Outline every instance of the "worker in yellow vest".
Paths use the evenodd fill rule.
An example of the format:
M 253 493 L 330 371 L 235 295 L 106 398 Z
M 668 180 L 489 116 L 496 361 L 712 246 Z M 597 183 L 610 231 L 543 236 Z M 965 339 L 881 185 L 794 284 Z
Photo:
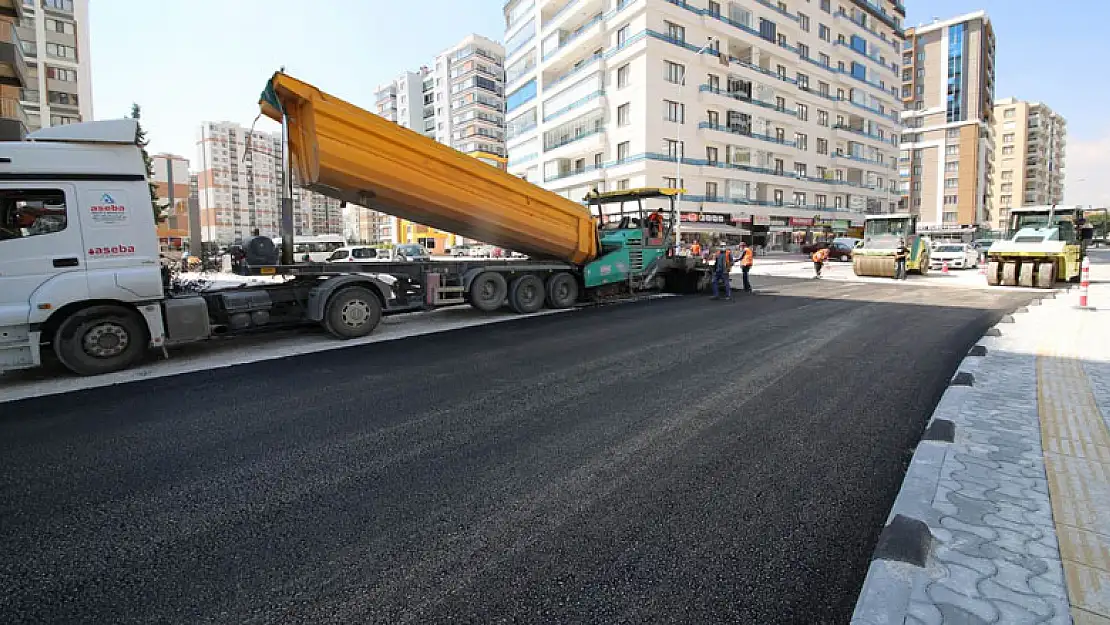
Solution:
M 814 266 L 815 274 L 814 278 L 821 278 L 822 267 L 827 260 L 829 252 L 827 248 L 823 248 L 815 251 L 811 256 Z

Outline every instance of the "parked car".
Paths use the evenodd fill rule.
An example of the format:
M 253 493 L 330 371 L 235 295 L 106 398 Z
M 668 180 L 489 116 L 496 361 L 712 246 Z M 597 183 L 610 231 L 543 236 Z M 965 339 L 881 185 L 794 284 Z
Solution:
M 469 255 L 469 251 L 473 246 L 466 244 L 461 244 L 453 247 L 448 252 L 450 256 L 455 257 L 464 257 Z
M 811 254 L 819 250 L 824 249 L 828 249 L 831 244 L 831 241 L 819 241 L 813 243 L 807 244 L 802 246 L 801 251 L 805 254 Z
M 405 244 L 394 247 L 394 254 L 397 260 L 404 261 L 426 261 L 431 260 L 430 255 L 425 247 L 419 244 Z
M 381 262 L 391 262 L 394 258 L 391 249 L 381 248 L 377 248 L 370 246 L 344 246 L 333 251 L 331 255 L 324 261 L 328 263 Z
M 962 243 L 943 243 L 935 245 L 930 255 L 930 269 L 937 269 L 942 268 L 946 261 L 950 268 L 964 269 L 969 268 L 977 268 L 979 264 L 979 252 L 973 245 Z
M 842 241 L 835 241 L 828 245 L 829 257 L 830 260 L 836 260 L 844 262 L 851 262 L 854 254 L 855 244 Z

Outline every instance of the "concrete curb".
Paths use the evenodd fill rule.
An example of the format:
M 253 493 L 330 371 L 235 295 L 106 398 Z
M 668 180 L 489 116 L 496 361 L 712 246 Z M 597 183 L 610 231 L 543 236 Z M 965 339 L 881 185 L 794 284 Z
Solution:
M 1001 326 L 1012 326 L 1022 318 L 1032 316 L 1028 307 L 1018 307 L 992 327 L 970 349 L 957 368 L 928 422 L 914 453 L 875 550 L 851 620 L 851 625 L 901 625 L 906 622 L 911 594 L 916 584 L 927 582 L 929 560 L 938 540 L 931 528 L 939 526 L 939 515 L 932 505 L 938 489 L 945 459 L 958 434 L 960 423 L 960 409 L 975 390 L 975 374 L 992 353 L 1001 347 L 1006 333 Z

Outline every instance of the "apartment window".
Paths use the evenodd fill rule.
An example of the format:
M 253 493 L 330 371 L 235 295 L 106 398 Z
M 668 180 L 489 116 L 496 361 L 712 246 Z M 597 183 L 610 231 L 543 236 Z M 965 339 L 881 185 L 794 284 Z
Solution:
M 51 126 L 57 126 L 77 123 L 81 121 L 79 117 L 51 114 L 50 119 Z
M 815 169 L 816 177 L 827 180 L 829 179 L 828 172 L 827 168 L 822 166 L 817 166 Z
M 806 58 L 806 59 L 810 58 L 810 51 L 809 46 L 805 44 L 799 43 L 797 47 L 798 47 L 798 53 L 801 58 Z
M 707 112 L 707 118 L 710 125 L 715 128 L 719 126 L 719 112 L 711 110 Z
M 1011 192 L 1013 188 L 1013 186 L 1012 182 L 1007 182 L 1009 183 L 1002 183 L 1000 187 L 1000 191 L 1005 192 Z
M 958 169 L 959 161 L 953 161 L 945 164 L 945 168 L 944 169 L 945 173 L 958 173 Z
M 1002 149 L 1002 155 L 1006 156 L 1013 155 L 1014 151 L 1014 146 L 1004 146 Z
M 623 161 L 630 157 L 630 142 L 626 141 L 617 144 L 617 157 L 618 161 Z
M 819 80 L 818 91 L 822 96 L 829 96 L 830 91 L 830 87 L 828 83 Z
M 809 89 L 809 76 L 799 72 L 796 75 L 796 81 L 798 86 L 804 89 Z
M 946 178 L 944 184 L 945 188 L 954 189 L 959 187 L 959 182 L 957 178 Z
M 959 154 L 959 145 L 948 145 L 945 149 L 945 156 L 955 156 Z
M 816 194 L 815 197 L 816 206 L 819 208 L 827 208 L 827 196 L 823 194 Z
M 708 11 L 711 16 L 716 17 L 720 17 L 721 6 L 718 2 L 711 0 L 708 3 Z
M 782 128 L 776 128 L 774 138 L 775 136 L 775 141 L 781 144 L 785 142 L 785 130 Z
M 784 203 L 784 193 L 782 189 L 777 189 L 773 191 L 773 201 L 774 205 L 778 206 L 782 206 Z
M 618 68 L 617 73 L 617 88 L 623 88 L 628 86 L 630 74 L 630 64 L 626 64 Z
M 74 47 L 61 44 L 47 42 L 46 49 L 47 54 L 58 58 L 75 59 L 77 58 L 76 50 Z
M 808 105 L 797 103 L 796 105 L 797 115 L 798 119 L 802 121 L 808 121 L 809 118 Z
M 816 141 L 816 150 L 818 154 L 827 155 L 828 153 L 828 140 L 819 137 Z
M 685 42 L 685 29 L 683 26 L 667 21 L 665 23 L 668 37 L 674 41 L 681 42 Z
M 706 160 L 711 164 L 716 164 L 718 161 L 718 148 L 710 146 L 706 148 Z
M 822 110 L 818 110 L 817 115 L 817 123 L 821 126 L 828 127 L 829 123 L 829 115 L 827 111 Z
M 953 205 L 958 204 L 958 195 L 944 195 L 944 205 Z
M 630 180 L 628 179 L 617 180 L 617 190 L 626 190 L 630 188 Z
M 59 10 L 72 12 L 74 10 L 73 5 L 73 0 L 43 0 L 43 6 L 46 8 Z
M 831 0 L 820 0 L 820 8 L 827 13 L 831 13 Z
M 955 139 L 959 138 L 960 133 L 959 128 L 948 128 L 946 131 L 946 138 L 951 139 Z
M 1015 134 L 1013 133 L 1008 133 L 1003 135 L 1003 143 L 1010 144 L 1014 142 Z
M 1000 199 L 1002 206 L 1006 207 L 1010 207 L 1012 203 L 1012 195 L 1001 195 Z
M 627 41 L 630 28 L 627 24 L 617 31 L 617 46 L 620 47 L 625 45 Z
M 1011 108 L 1009 109 L 1005 109 L 1004 111 L 1004 115 L 1003 115 L 1005 119 L 1009 119 L 1014 118 L 1016 113 L 1016 109 Z
M 675 84 L 682 84 L 684 77 L 684 66 L 670 61 L 664 61 L 664 79 L 668 82 Z
M 1013 170 L 1006 170 L 1001 173 L 1001 180 L 1006 181 L 1011 181 L 1013 178 Z
M 53 104 L 57 104 L 74 106 L 78 106 L 78 95 L 69 93 L 53 91 L 48 91 L 48 101 Z
M 801 30 L 808 32 L 810 31 L 810 18 L 806 15 L 799 12 L 797 15 L 798 20 Z
M 827 42 L 831 42 L 831 29 L 827 26 L 823 24 L 819 24 L 819 28 L 818 30 L 820 39 Z
M 665 100 L 665 111 L 664 120 L 672 122 L 681 123 L 685 123 L 684 104 L 675 101 Z
M 683 187 L 681 180 L 676 178 L 670 177 L 663 177 L 663 187 L 665 188 L 678 189 Z
M 717 197 L 718 188 L 718 184 L 715 182 L 705 182 L 705 195 L 707 201 L 716 201 Z
M 781 112 L 786 110 L 786 103 L 785 98 L 781 97 L 776 97 L 776 102 L 775 109 Z
M 794 205 L 799 207 L 803 207 L 807 205 L 807 198 L 805 192 L 793 192 L 793 201 Z
M 797 148 L 803 151 L 808 150 L 808 135 L 801 133 L 795 133 L 794 138 L 795 143 Z
M 799 162 L 795 162 L 795 174 L 801 177 L 806 177 L 808 174 L 807 164 Z
M 75 24 L 72 22 L 48 18 L 44 20 L 44 24 L 47 31 L 68 34 L 75 34 Z
M 683 156 L 684 152 L 684 147 L 683 142 L 670 139 L 663 139 L 663 145 L 664 153 L 671 158 L 677 158 Z
M 787 80 L 787 69 L 785 65 L 778 64 L 776 67 L 776 73 L 779 78 L 783 80 Z
M 831 61 L 830 57 L 824 53 L 819 53 L 818 58 L 819 58 L 819 62 L 822 66 L 826 67 L 830 67 Z
M 630 103 L 621 104 L 617 109 L 617 126 L 627 126 L 631 123 L 630 116 Z
M 775 158 L 773 162 L 774 164 L 773 170 L 776 175 L 782 175 L 784 172 L 784 163 L 783 159 L 779 158 Z

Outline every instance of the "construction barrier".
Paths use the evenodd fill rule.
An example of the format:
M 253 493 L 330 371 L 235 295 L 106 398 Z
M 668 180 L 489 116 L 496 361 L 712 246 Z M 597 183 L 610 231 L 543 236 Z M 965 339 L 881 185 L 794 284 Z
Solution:
M 1089 277 L 1090 262 L 1088 257 L 1084 257 L 1081 267 L 1081 274 L 1080 291 L 1079 306 L 1082 308 L 1088 308 Z

